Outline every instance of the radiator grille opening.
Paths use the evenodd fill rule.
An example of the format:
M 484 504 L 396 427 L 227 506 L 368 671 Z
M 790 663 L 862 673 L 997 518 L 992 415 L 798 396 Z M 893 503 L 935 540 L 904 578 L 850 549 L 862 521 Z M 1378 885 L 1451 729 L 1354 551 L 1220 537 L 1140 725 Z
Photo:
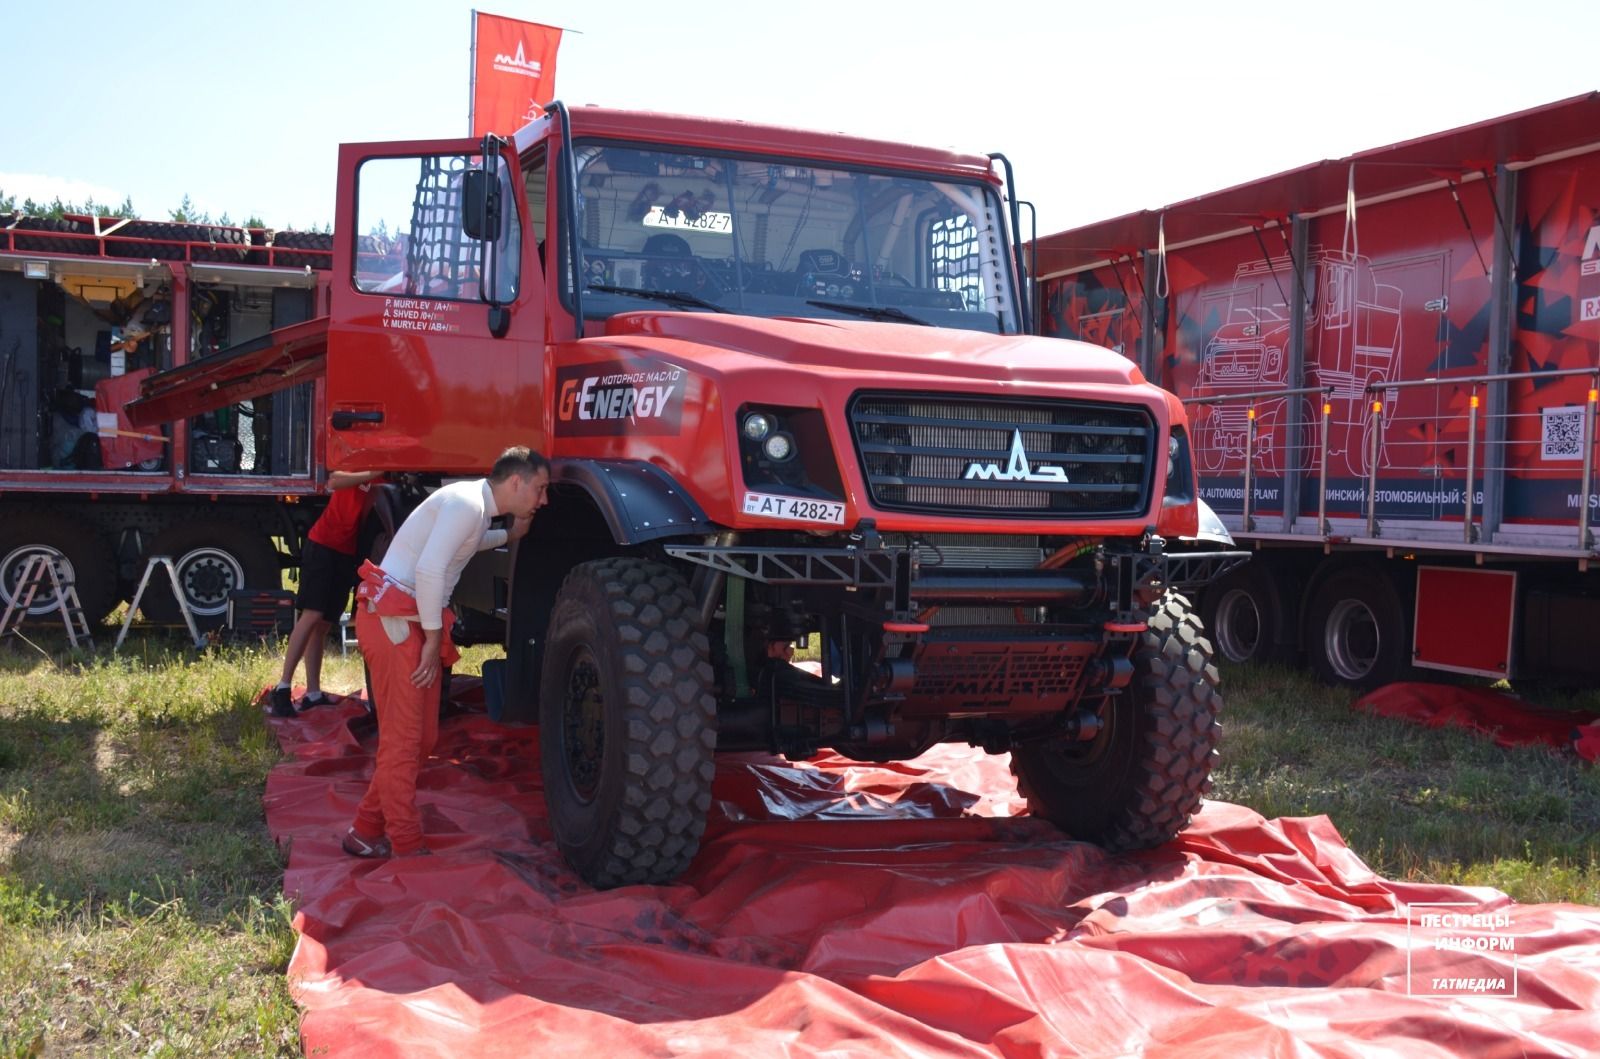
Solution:
M 1096 517 L 1136 515 L 1147 508 L 1155 423 L 1143 408 L 1070 401 L 1008 401 L 887 394 L 860 394 L 851 404 L 851 422 L 857 448 L 874 505 L 885 510 L 915 510 L 933 513 L 1060 517 Z

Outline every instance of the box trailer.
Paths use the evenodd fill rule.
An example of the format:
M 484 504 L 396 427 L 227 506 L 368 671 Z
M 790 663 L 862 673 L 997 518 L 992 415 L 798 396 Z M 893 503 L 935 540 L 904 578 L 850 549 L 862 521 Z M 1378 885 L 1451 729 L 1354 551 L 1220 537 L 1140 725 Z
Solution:
M 1206 590 L 1202 608 L 1221 655 L 1234 661 L 1302 659 L 1326 679 L 1367 686 L 1396 679 L 1412 666 L 1496 677 L 1583 682 L 1600 672 L 1600 655 L 1586 643 L 1600 621 L 1600 582 L 1593 573 L 1594 443 L 1600 353 L 1600 96 L 1591 95 L 1302 168 L 1150 211 L 1120 217 L 1035 240 L 1041 333 L 1100 342 L 1135 360 L 1149 378 L 1183 397 L 1190 410 L 1201 493 L 1256 558 Z

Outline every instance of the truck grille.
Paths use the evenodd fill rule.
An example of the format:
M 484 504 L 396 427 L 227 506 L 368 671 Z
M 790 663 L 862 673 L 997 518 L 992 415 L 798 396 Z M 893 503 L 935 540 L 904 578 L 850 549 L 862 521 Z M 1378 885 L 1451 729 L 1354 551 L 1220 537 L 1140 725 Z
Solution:
M 1137 515 L 1147 508 L 1155 423 L 1143 408 L 1072 401 L 1009 401 L 1002 399 L 871 393 L 856 395 L 849 409 L 853 433 L 873 505 L 881 509 L 964 515 L 1070 518 Z

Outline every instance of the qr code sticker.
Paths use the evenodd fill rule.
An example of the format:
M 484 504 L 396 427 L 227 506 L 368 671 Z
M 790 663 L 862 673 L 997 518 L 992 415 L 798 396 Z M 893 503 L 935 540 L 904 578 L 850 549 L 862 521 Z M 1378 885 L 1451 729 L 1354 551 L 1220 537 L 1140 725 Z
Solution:
M 1542 458 L 1546 460 L 1578 460 L 1582 459 L 1583 421 L 1585 406 L 1567 406 L 1543 409 Z

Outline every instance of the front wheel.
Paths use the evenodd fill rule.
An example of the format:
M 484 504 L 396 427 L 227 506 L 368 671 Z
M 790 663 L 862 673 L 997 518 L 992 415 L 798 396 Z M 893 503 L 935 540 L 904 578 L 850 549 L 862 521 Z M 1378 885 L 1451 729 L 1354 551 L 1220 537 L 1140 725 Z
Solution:
M 707 636 L 698 627 L 694 596 L 681 576 L 665 565 L 628 556 L 582 563 L 571 570 L 557 594 L 544 652 L 539 699 L 542 768 L 548 816 L 559 848 L 577 873 L 596 888 L 671 881 L 686 869 L 697 850 L 710 804 L 717 717 Z
M 1108 705 L 1097 737 L 1083 742 L 1056 741 L 1023 745 L 1013 753 L 1012 768 L 1034 813 L 1044 816 L 1071 835 L 1116 851 L 1149 848 L 1166 843 L 1186 827 L 1209 787 L 1220 726 L 1221 693 L 1210 644 L 1184 596 L 1169 592 L 1156 606 L 1133 654 L 1135 674 L 1128 688 Z

